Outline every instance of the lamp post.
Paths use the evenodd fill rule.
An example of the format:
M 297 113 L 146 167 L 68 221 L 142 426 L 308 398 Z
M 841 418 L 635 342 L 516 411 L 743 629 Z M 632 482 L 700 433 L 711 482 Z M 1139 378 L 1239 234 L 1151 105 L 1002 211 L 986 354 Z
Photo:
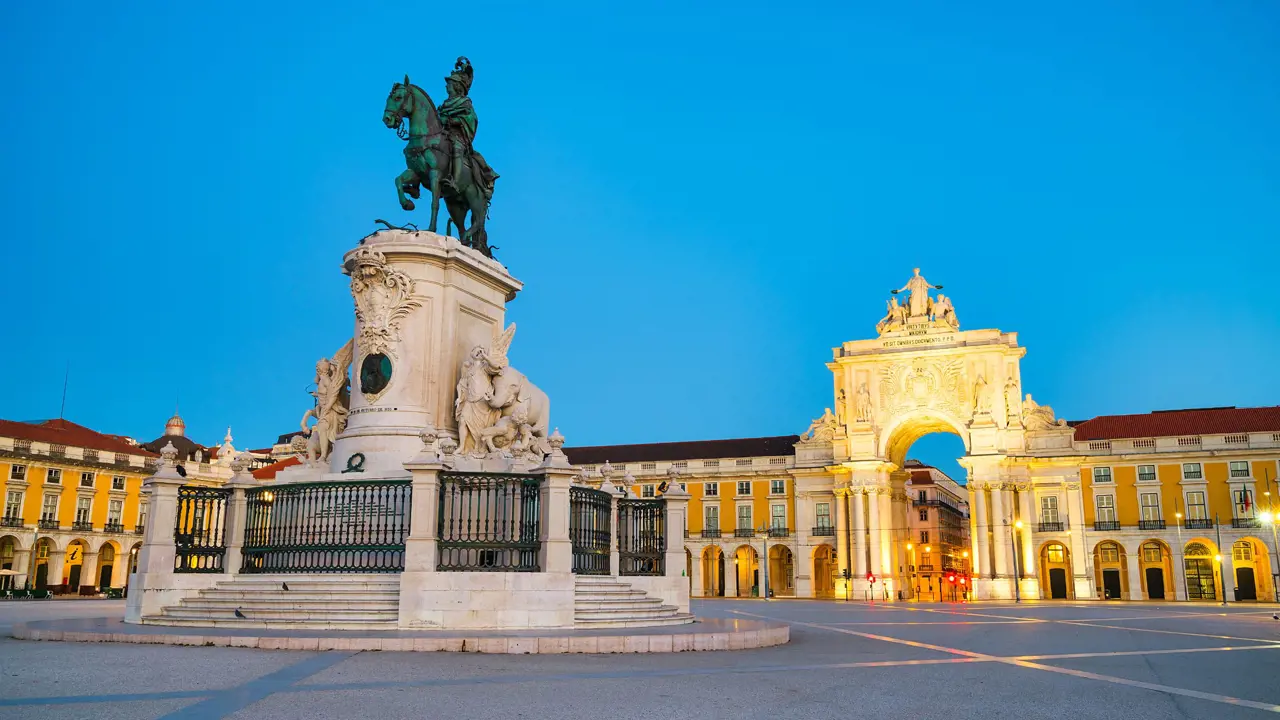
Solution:
M 768 524 L 763 524 L 761 528 L 763 549 L 764 554 L 761 561 L 762 571 L 762 596 L 767 602 L 769 599 L 769 561 L 767 541 L 770 527 Z
M 1018 536 L 1023 526 L 1021 519 L 1015 521 L 1011 527 L 1011 541 L 1014 547 L 1014 580 L 1015 602 L 1020 604 L 1020 581 L 1021 577 L 1020 560 L 1020 548 L 1018 542 Z
M 1273 550 L 1277 561 L 1271 565 L 1273 580 L 1273 599 L 1280 599 L 1280 545 L 1277 541 L 1277 518 L 1272 506 L 1272 501 L 1270 487 L 1269 469 L 1264 469 L 1264 476 L 1265 486 L 1264 495 L 1267 499 L 1267 510 L 1259 516 L 1263 522 L 1271 525 L 1273 537 Z
M 914 597 L 918 602 L 919 598 L 918 568 L 915 558 L 914 547 L 912 543 L 907 543 L 906 548 L 908 552 L 908 562 L 910 573 L 912 589 L 914 594 Z
M 1214 523 L 1217 535 L 1217 545 L 1219 554 L 1215 555 L 1215 560 L 1217 563 L 1219 581 L 1222 592 L 1222 606 L 1227 607 L 1227 589 L 1225 585 L 1225 576 L 1222 566 L 1222 557 L 1221 553 L 1222 549 L 1221 527 L 1218 515 L 1215 513 Z

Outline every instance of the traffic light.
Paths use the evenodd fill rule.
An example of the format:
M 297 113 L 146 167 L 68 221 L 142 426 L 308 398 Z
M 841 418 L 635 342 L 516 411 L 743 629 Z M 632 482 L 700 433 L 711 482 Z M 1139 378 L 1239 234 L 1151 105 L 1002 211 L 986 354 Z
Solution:
M 948 581 L 952 583 L 955 583 L 956 579 L 956 575 L 952 574 L 948 576 Z
M 876 582 L 876 578 L 873 574 L 869 573 L 868 572 L 867 579 L 868 581 L 873 584 Z
M 842 570 L 842 574 L 843 576 L 846 580 L 850 578 L 851 577 L 851 573 L 850 569 L 846 567 Z
M 965 585 L 966 583 L 966 578 L 962 576 L 961 576 L 959 580 L 959 581 L 961 585 Z

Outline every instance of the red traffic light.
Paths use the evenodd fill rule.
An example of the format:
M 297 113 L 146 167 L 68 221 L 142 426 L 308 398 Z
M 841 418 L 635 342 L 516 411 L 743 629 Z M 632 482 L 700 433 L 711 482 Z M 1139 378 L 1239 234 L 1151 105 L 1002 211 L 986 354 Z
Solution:
M 957 577 L 953 574 L 948 576 L 948 581 L 954 583 Z
M 961 577 L 959 581 L 962 585 L 966 583 L 966 578 L 962 577 Z
M 876 579 L 874 575 L 868 572 L 867 579 L 870 583 L 875 583 Z

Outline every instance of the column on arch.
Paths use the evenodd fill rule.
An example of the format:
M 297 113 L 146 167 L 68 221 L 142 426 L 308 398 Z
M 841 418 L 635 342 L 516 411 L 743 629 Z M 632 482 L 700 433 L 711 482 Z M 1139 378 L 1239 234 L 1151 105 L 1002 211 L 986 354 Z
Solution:
M 836 518 L 836 535 L 835 539 L 837 560 L 837 571 L 843 583 L 844 569 L 852 568 L 849 541 L 851 535 L 849 511 L 849 488 L 834 488 L 834 495 Z
M 973 571 L 974 577 L 991 577 L 992 572 L 989 548 L 986 487 L 984 483 L 972 482 L 972 507 L 974 520 L 972 541 L 973 547 Z
M 998 577 L 1008 577 L 1010 553 L 1008 546 L 1009 542 L 1008 534 L 1010 529 L 1007 524 L 1006 511 L 1004 504 L 1004 490 L 1001 483 L 993 483 L 991 487 L 991 521 L 992 533 L 991 538 L 994 574 Z
M 1141 566 L 1141 540 L 1137 545 L 1132 547 L 1124 547 L 1126 566 L 1127 564 L 1128 600 L 1143 600 L 1147 599 L 1142 586 L 1143 580 Z
M 1002 486 L 1002 501 L 1005 509 L 1006 521 L 1005 531 L 1006 563 L 1010 577 L 1015 577 L 1018 568 L 1017 547 L 1018 543 L 1015 542 L 1015 537 L 1018 533 L 1015 522 L 1019 519 L 1016 510 L 1016 500 L 1013 483 L 1005 482 Z M 1024 520 L 1024 530 L 1029 523 Z
M 879 488 L 867 488 L 866 501 L 868 505 L 867 513 L 868 523 L 869 548 L 870 552 L 868 572 L 879 578 L 882 574 L 881 556 L 881 517 L 878 504 L 877 495 Z
M 1073 526 L 1067 528 L 1070 540 L 1071 565 L 1076 599 L 1093 599 L 1096 595 L 1096 584 L 1092 567 L 1092 550 L 1085 547 L 1085 532 L 1083 496 L 1080 481 L 1067 481 L 1065 485 L 1069 516 L 1077 518 Z
M 853 542 L 852 553 L 853 561 L 852 570 L 854 577 L 864 577 L 867 573 L 867 553 L 866 549 L 867 529 L 865 505 L 866 494 L 860 487 L 851 492 Z
M 1034 503 L 1034 498 L 1031 482 L 1017 484 L 1019 512 L 1023 527 L 1020 533 L 1021 553 L 1019 560 L 1024 578 L 1028 577 L 1035 578 L 1037 574 L 1037 566 L 1033 544 L 1033 526 L 1038 520 L 1038 513 Z

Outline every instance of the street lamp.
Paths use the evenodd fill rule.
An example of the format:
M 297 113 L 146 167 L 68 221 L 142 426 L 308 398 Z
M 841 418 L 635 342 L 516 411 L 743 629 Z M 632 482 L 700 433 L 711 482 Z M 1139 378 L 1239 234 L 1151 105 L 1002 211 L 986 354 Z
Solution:
M 767 602 L 769 599 L 769 561 L 767 539 L 768 539 L 770 526 L 766 523 L 761 526 L 763 549 L 764 553 L 761 561 L 762 569 L 762 596 Z
M 1020 549 L 1017 542 L 1017 537 L 1018 533 L 1011 530 L 1012 535 L 1011 540 L 1014 546 L 1014 572 L 1015 576 L 1014 580 L 1015 602 L 1020 604 L 1020 581 L 1021 577 L 1020 560 Z M 1013 528 L 1020 532 L 1023 526 L 1022 520 L 1016 520 L 1013 525 Z
M 911 584 L 911 588 L 914 594 L 914 598 L 918 601 L 920 596 L 918 578 L 918 570 L 914 552 L 914 547 L 912 543 L 908 542 L 906 546 L 908 553 L 908 563 L 910 572 Z

